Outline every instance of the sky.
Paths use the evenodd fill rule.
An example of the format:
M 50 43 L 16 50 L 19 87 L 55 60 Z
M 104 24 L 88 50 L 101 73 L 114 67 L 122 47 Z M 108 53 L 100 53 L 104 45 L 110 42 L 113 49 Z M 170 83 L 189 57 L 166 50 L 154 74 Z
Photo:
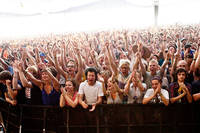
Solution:
M 93 31 L 114 29 L 129 28 L 143 28 L 155 25 L 154 24 L 154 0 L 0 0 L 0 39 L 9 39 L 27 37 L 40 35 L 44 35 L 50 33 L 78 32 L 87 31 Z M 200 22 L 200 0 L 159 0 L 158 25 L 166 25 L 178 23 L 181 24 L 191 24 Z

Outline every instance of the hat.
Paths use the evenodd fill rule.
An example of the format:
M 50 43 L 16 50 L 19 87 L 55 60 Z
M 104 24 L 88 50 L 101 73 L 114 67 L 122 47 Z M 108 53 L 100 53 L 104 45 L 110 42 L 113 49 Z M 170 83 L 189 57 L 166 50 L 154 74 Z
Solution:
M 151 53 L 151 52 L 146 46 L 142 46 L 144 47 L 142 48 L 144 52 L 145 53 L 141 56 L 145 59 L 146 59 L 150 57 Z M 135 54 L 138 50 L 137 47 L 138 49 L 138 45 L 134 44 L 136 45 L 133 45 L 133 51 Z
M 186 49 L 191 47 L 191 44 L 187 44 L 183 47 Z
M 45 54 L 44 53 L 40 53 L 41 58 L 42 57 L 45 57 Z
M 188 39 L 184 38 L 183 38 L 179 41 L 183 42 L 183 41 Z
M 174 44 L 170 44 L 169 46 L 168 44 L 168 50 L 171 46 L 172 47 L 176 50 L 177 46 Z

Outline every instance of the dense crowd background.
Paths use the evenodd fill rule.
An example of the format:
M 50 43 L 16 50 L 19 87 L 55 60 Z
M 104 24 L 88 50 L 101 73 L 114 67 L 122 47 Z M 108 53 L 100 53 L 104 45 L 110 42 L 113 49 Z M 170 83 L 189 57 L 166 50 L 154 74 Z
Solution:
M 0 72 L 0 89 L 1 97 L 13 105 L 19 104 L 46 105 L 58 105 L 62 107 L 67 106 L 75 107 L 79 104 L 84 108 L 93 111 L 97 104 L 130 104 L 137 103 L 141 104 L 154 103 L 159 103 L 167 105 L 175 103 L 187 103 L 198 102 L 200 98 L 200 52 L 199 48 L 200 44 L 200 24 L 194 25 L 176 25 L 152 29 L 130 30 L 132 29 L 105 31 L 90 33 L 68 33 L 60 35 L 51 35 L 43 37 L 17 40 L 2 41 L 0 52 Z

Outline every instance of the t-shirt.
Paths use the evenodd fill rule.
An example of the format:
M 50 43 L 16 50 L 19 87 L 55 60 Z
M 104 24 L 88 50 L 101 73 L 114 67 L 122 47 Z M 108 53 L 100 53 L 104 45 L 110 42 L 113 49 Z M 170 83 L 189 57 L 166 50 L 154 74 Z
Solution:
M 147 98 L 153 95 L 154 93 L 154 89 L 152 88 L 150 89 L 148 89 L 144 97 L 145 98 Z M 158 96 L 150 100 L 152 101 L 149 102 L 153 103 L 156 103 L 156 99 L 158 99 L 158 103 L 163 103 L 163 100 L 162 102 L 161 98 L 159 94 L 156 95 Z M 161 94 L 167 99 L 169 99 L 169 94 L 167 90 L 163 89 L 161 89 Z
M 144 94 L 144 92 L 141 92 L 139 88 L 137 87 L 135 90 L 133 83 L 130 84 L 130 89 L 128 93 L 128 103 L 127 101 L 128 104 L 135 103 L 142 103 L 143 98 Z M 146 84 L 144 83 L 142 83 L 143 86 L 146 90 Z
M 90 86 L 87 81 L 87 80 L 85 81 L 80 84 L 78 94 L 84 94 L 86 102 L 88 105 L 91 105 L 97 102 L 97 98 L 100 96 L 104 96 L 102 84 L 101 82 L 97 81 L 96 82 L 93 86 Z
M 25 88 L 25 92 L 26 102 L 24 103 L 28 104 L 37 105 L 42 105 L 42 93 L 39 87 L 32 83 L 33 88 L 32 86 L 32 88 Z
M 18 92 L 16 97 L 18 105 L 19 104 L 24 104 L 25 102 L 25 88 L 23 87 L 21 82 L 20 81 L 19 79 L 18 81 L 18 85 L 20 85 L 22 89 L 18 90 L 20 89 L 16 90 L 14 87 L 14 90 Z

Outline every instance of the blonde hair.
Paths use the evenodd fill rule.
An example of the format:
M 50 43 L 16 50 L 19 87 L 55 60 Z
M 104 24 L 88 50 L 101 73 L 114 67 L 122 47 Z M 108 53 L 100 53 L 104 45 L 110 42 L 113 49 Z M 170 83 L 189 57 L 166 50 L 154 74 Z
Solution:
M 119 68 L 123 65 L 127 64 L 130 68 L 130 61 L 127 59 L 121 59 L 119 63 Z

